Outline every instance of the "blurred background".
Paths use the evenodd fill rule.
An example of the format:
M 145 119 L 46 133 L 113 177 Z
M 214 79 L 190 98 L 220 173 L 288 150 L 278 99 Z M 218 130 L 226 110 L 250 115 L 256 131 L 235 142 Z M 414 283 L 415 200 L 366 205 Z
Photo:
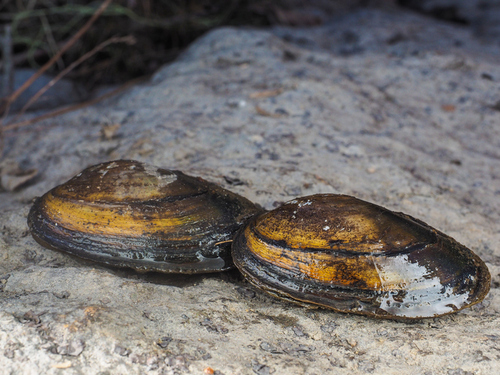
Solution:
M 62 72 L 65 78 L 78 83 L 76 90 L 72 87 L 73 94 L 82 100 L 89 98 L 94 90 L 103 86 L 120 84 L 138 77 L 149 76 L 164 64 L 173 60 L 196 38 L 211 29 L 223 26 L 271 27 L 277 25 L 304 27 L 319 25 L 334 17 L 361 7 L 404 8 L 467 27 L 472 27 L 478 37 L 498 43 L 500 39 L 500 1 L 490 0 L 354 0 L 314 0 L 305 2 L 297 0 L 262 0 L 258 1 L 242 0 L 119 0 L 111 2 L 86 32 L 82 33 L 62 55 L 55 60 L 46 72 L 52 77 Z M 68 43 L 104 2 L 80 0 L 69 1 L 47 0 L 0 0 L 0 30 L 2 49 L 1 69 L 2 79 L 0 97 L 6 98 L 34 72 L 58 54 L 62 46 Z M 10 109 L 14 111 L 22 109 L 20 104 Z M 51 80 L 39 81 L 41 87 Z M 37 105 L 31 105 L 30 109 L 37 109 Z M 57 101 L 54 105 L 65 104 Z

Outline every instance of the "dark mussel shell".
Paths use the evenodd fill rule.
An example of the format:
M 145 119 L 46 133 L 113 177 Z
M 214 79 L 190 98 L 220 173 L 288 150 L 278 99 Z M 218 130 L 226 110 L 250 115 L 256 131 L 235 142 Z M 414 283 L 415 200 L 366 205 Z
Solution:
M 248 200 L 205 180 L 186 175 L 181 172 L 162 169 L 136 161 L 118 160 L 89 167 L 67 182 L 55 188 L 36 200 L 29 214 L 28 224 L 33 237 L 42 245 L 101 263 L 144 271 L 195 273 L 221 271 L 232 267 L 230 244 L 234 234 L 244 221 L 262 210 Z
M 349 196 L 324 194 L 295 199 L 274 210 L 252 219 L 249 224 L 240 230 L 233 243 L 233 256 L 235 264 L 251 283 L 273 295 L 296 302 L 311 303 L 338 311 L 385 318 L 417 319 L 449 314 L 480 302 L 488 293 L 490 286 L 490 275 L 486 266 L 477 255 L 448 236 L 407 215 L 390 211 L 382 207 Z

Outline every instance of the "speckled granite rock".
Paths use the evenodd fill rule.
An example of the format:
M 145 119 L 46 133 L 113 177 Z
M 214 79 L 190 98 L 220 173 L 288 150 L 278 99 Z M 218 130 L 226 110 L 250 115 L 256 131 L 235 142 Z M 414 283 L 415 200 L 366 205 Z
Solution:
M 105 103 L 35 125 L 29 130 L 6 134 L 4 164 L 15 163 L 25 169 L 38 168 L 39 176 L 32 184 L 0 196 L 0 366 L 6 373 L 89 374 L 147 373 L 164 374 L 210 373 L 209 367 L 217 374 L 407 374 L 490 374 L 499 372 L 500 308 L 500 230 L 500 130 L 499 123 L 500 73 L 498 46 L 478 43 L 469 31 L 412 14 L 366 10 L 344 16 L 320 28 L 259 30 L 217 29 L 193 44 L 180 60 L 160 70 L 151 82 Z M 118 158 L 132 158 L 197 175 L 220 184 L 268 208 L 296 196 L 324 192 L 346 193 L 418 217 L 467 245 L 485 260 L 493 276 L 492 290 L 483 303 L 453 316 L 414 322 L 381 321 L 322 310 L 312 310 L 281 302 L 254 290 L 235 272 L 206 276 L 164 276 L 103 267 L 40 247 L 27 233 L 26 219 L 32 199 L 92 164 Z

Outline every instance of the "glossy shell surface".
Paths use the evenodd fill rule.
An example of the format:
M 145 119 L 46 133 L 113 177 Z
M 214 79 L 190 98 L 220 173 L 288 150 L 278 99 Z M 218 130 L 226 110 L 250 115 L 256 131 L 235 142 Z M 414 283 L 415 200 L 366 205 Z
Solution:
M 385 318 L 417 319 L 449 314 L 479 302 L 486 296 L 490 287 L 490 275 L 486 266 L 477 255 L 448 236 L 407 215 L 390 211 L 382 207 L 345 195 L 324 194 L 295 199 L 274 210 L 252 219 L 250 223 L 239 231 L 233 244 L 233 257 L 236 265 L 248 280 L 256 286 L 278 297 L 301 303 L 311 303 L 339 311 Z
M 202 179 L 189 176 L 177 171 L 162 169 L 135 161 L 119 160 L 89 167 L 67 182 L 55 188 L 36 200 L 29 214 L 28 223 L 33 237 L 44 246 L 67 252 L 80 257 L 115 266 L 132 268 L 143 271 L 177 272 L 190 273 L 222 271 L 232 267 L 230 244 L 234 234 L 243 222 L 262 210 L 246 199 Z

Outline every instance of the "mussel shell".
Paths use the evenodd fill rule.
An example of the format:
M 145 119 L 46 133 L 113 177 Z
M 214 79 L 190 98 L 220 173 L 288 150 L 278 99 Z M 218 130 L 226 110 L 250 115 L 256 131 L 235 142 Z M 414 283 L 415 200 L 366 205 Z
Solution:
M 407 215 L 390 211 L 382 207 L 345 195 L 322 194 L 295 199 L 274 210 L 252 219 L 250 223 L 240 230 L 233 243 L 233 256 L 236 266 L 252 284 L 276 296 L 296 302 L 315 304 L 338 311 L 387 318 L 415 319 L 440 316 L 454 312 L 479 302 L 486 296 L 490 287 L 490 275 L 486 266 L 477 255 L 448 236 Z
M 133 268 L 140 271 L 180 272 L 187 273 L 212 272 L 225 270 L 233 266 L 230 251 L 230 242 L 238 228 L 250 217 L 262 210 L 248 200 L 200 178 L 191 177 L 180 172 L 162 169 L 135 161 L 120 160 L 101 164 L 88 168 L 67 182 L 55 188 L 36 200 L 29 214 L 28 224 L 34 239 L 45 246 L 70 253 L 80 257 L 115 266 Z

